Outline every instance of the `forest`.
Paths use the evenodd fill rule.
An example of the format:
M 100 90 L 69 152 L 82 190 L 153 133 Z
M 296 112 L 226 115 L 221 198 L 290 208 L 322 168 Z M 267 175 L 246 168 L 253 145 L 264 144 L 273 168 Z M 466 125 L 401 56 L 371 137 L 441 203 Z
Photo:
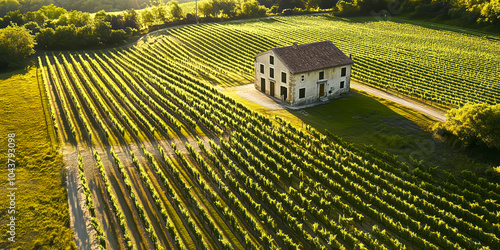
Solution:
M 0 2 L 0 17 L 11 11 L 19 10 L 23 13 L 30 11 L 36 11 L 42 7 L 48 5 L 53 4 L 68 10 L 77 10 L 85 12 L 97 12 L 101 10 L 104 10 L 108 12 L 115 11 L 120 11 L 133 8 L 138 9 L 146 7 L 151 2 L 147 0 L 79 0 L 4 0 Z

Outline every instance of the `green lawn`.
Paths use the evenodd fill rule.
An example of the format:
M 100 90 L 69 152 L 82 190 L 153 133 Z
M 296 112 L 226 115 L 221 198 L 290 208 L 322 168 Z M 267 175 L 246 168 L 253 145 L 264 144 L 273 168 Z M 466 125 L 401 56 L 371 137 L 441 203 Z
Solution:
M 430 134 L 423 130 L 423 126 L 427 125 L 431 125 L 434 121 L 422 115 L 419 117 L 422 121 L 420 125 L 412 121 L 413 116 L 420 114 L 403 113 L 409 109 L 399 109 L 400 114 L 392 109 L 390 105 L 363 93 L 352 91 L 351 93 L 324 105 L 319 105 L 297 111 L 292 111 L 297 117 L 311 125 L 320 129 L 326 129 L 357 144 L 371 144 L 383 150 L 394 149 L 402 150 L 409 147 L 408 145 L 413 141 L 424 138 Z
M 69 229 L 70 220 L 69 216 L 66 190 L 62 183 L 63 179 L 62 166 L 63 166 L 62 155 L 59 151 L 53 149 L 46 124 L 44 113 L 41 103 L 40 94 L 37 82 L 36 71 L 34 68 L 26 70 L 18 70 L 10 73 L 0 74 L 0 161 L 2 165 L 0 172 L 0 205 L 1 209 L 0 218 L 0 229 L 2 233 L 0 240 L 0 249 L 32 249 L 43 246 L 47 249 L 76 249 L 73 231 Z M 7 225 L 10 221 L 9 217 L 13 215 L 7 212 L 10 201 L 7 195 L 7 188 L 11 187 L 7 182 L 7 139 L 8 133 L 15 133 L 16 147 L 15 157 L 16 163 L 14 188 L 18 188 L 15 192 L 15 243 L 10 242 L 7 237 Z

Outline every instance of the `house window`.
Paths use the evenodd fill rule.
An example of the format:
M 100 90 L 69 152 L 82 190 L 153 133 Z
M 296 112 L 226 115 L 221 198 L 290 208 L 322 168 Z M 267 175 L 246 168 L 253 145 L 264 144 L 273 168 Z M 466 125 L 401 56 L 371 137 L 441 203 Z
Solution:
M 345 83 L 346 82 L 342 81 L 340 83 L 340 88 L 344 88 Z
M 301 75 L 301 82 L 304 82 L 305 80 L 305 75 Z
M 264 65 L 262 64 L 260 64 L 260 73 L 264 74 Z
M 286 83 L 286 80 L 287 76 L 286 72 L 281 72 L 281 82 Z
M 347 76 L 346 75 L 346 67 L 345 67 L 341 69 L 341 77 Z
M 286 101 L 287 99 L 287 88 L 283 86 L 281 86 L 280 89 L 280 95 L 283 99 L 284 100 Z
M 271 78 L 274 78 L 274 68 L 270 68 L 270 72 L 269 70 L 270 74 L 269 72 Z
M 319 80 L 323 80 L 324 78 L 324 71 L 320 71 L 322 72 L 319 72 Z
M 274 65 L 274 56 L 270 55 L 269 60 L 270 64 L 273 65 Z
M 305 88 L 301 88 L 300 90 L 299 88 L 299 98 L 305 98 Z

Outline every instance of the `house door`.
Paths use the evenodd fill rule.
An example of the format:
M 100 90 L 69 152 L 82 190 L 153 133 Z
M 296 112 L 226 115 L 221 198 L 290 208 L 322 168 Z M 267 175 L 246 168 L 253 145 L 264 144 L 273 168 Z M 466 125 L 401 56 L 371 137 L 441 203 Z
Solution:
M 283 96 L 283 100 L 285 100 L 286 102 L 287 98 L 287 88 L 283 86 L 281 86 L 280 92 L 280 96 Z
M 270 84 L 270 95 L 273 96 L 274 96 L 275 92 L 275 82 L 271 81 Z
M 266 90 L 265 86 L 266 88 L 265 84 L 266 85 L 265 83 L 265 81 L 266 83 L 265 78 L 261 78 L 261 91 L 265 93 Z
M 319 97 L 325 96 L 324 95 L 324 85 L 322 82 L 319 87 Z

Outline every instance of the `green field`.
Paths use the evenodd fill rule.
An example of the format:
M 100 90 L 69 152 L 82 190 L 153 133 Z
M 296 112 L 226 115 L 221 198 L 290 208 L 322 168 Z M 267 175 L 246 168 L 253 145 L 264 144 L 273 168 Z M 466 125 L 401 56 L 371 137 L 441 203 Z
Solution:
M 73 232 L 68 228 L 70 221 L 66 196 L 66 190 L 63 184 L 63 174 L 61 170 L 63 165 L 62 154 L 55 148 L 48 131 L 53 131 L 52 127 L 47 127 L 44 108 L 42 104 L 41 91 L 37 81 L 36 68 L 31 67 L 27 70 L 18 70 L 11 73 L 0 74 L 0 133 L 2 137 L 0 151 L 0 163 L 5 164 L 0 173 L 2 177 L 0 202 L 2 209 L 2 215 L 0 221 L 2 233 L 0 240 L 0 248 L 15 249 L 32 249 L 36 246 L 44 245 L 50 248 L 65 249 L 70 249 L 74 242 Z M 7 166 L 8 134 L 15 133 L 15 158 L 14 184 L 12 187 L 7 180 L 8 173 Z M 10 216 L 15 216 L 15 244 L 7 238 L 12 236 L 7 233 Z M 10 198 L 6 196 L 11 191 L 6 188 L 15 188 L 15 214 L 8 214 L 10 202 Z M 49 105 L 44 98 L 45 105 Z
M 37 163 L 47 160 L 47 165 L 18 170 L 20 176 L 32 174 L 49 178 L 61 178 L 60 165 L 63 159 L 70 183 L 67 188 L 70 210 L 83 212 L 70 215 L 74 221 L 89 221 L 95 236 L 85 236 L 85 223 L 75 225 L 77 248 L 100 246 L 109 249 L 464 249 L 494 248 L 500 244 L 500 185 L 471 174 L 449 174 L 421 164 L 426 154 L 413 154 L 430 136 L 428 130 L 432 120 L 407 108 L 354 91 L 350 94 L 326 104 L 298 111 L 271 111 L 242 99 L 230 91 L 223 93 L 219 89 L 253 82 L 253 55 L 276 46 L 330 39 L 347 53 L 355 54 L 357 78 L 375 84 L 390 69 L 401 85 L 423 93 L 427 82 L 415 75 L 397 75 L 411 67 L 424 72 L 439 72 L 446 67 L 456 68 L 446 74 L 464 78 L 470 72 L 464 69 L 465 61 L 450 65 L 431 60 L 419 61 L 417 50 L 407 55 L 388 49 L 408 46 L 401 37 L 413 32 L 428 34 L 418 40 L 437 39 L 446 34 L 458 37 L 467 35 L 447 30 L 441 31 L 395 22 L 375 22 L 368 18 L 344 19 L 316 16 L 303 16 L 231 23 L 195 25 L 172 29 L 153 36 L 131 48 L 100 51 L 49 53 L 37 58 L 38 69 L 7 76 L 0 83 L 3 91 L 16 94 L 2 96 L 1 102 L 8 107 L 1 115 L 15 122 L 1 129 L 18 133 L 20 143 L 31 140 L 28 148 L 20 147 L 19 155 Z M 14 244 L 2 241 L 2 247 L 32 248 L 38 239 L 37 246 L 58 247 L 71 242 L 65 193 L 59 182 L 54 181 L 40 188 L 62 191 L 43 195 L 38 193 L 28 201 L 19 201 L 30 211 L 50 199 L 52 206 L 44 206 L 44 215 L 56 218 L 51 225 L 29 221 L 19 232 L 26 232 L 29 226 L 56 232 L 49 235 L 37 236 L 26 234 L 21 242 Z M 398 39 L 373 34 L 387 33 L 394 28 L 406 30 Z M 452 93 L 433 91 L 442 94 L 443 104 L 452 105 L 456 99 Z M 385 55 L 385 62 L 399 60 L 399 65 L 383 65 L 376 53 Z M 402 153 L 399 157 L 380 152 L 391 147 Z M 494 71 L 495 64 L 476 67 L 484 72 Z M 83 205 L 71 198 L 78 194 L 84 196 Z M 477 52 L 485 58 L 495 51 L 496 43 L 489 52 Z M 472 44 L 483 40 L 478 35 L 470 35 Z M 463 44 L 467 41 L 454 39 L 448 46 Z M 53 146 L 58 147 L 63 154 L 47 149 Z M 377 148 L 363 147 L 365 143 L 373 144 Z M 26 182 L 34 187 L 35 178 Z M 394 77 L 392 87 L 399 88 Z M 465 47 L 457 53 L 467 53 Z
M 434 26 L 424 22 L 405 23 L 405 20 L 395 18 L 391 21 L 378 21 L 373 18 L 358 18 L 344 19 L 325 16 L 298 16 L 296 17 L 279 17 L 247 22 L 232 22 L 220 24 L 206 24 L 169 30 L 164 40 L 180 40 L 188 51 L 186 55 L 193 58 L 198 56 L 223 69 L 236 68 L 241 74 L 247 74 L 251 80 L 254 55 L 276 46 L 286 46 L 294 42 L 307 43 L 325 40 L 330 40 L 346 54 L 351 54 L 355 63 L 353 69 L 353 79 L 384 89 L 396 91 L 415 98 L 429 100 L 437 104 L 449 106 L 484 102 L 494 104 L 499 103 L 500 79 L 498 73 L 500 69 L 500 37 L 496 35 L 468 32 L 445 26 Z M 222 85 L 238 85 L 249 81 L 225 81 Z
M 41 76 L 46 86 L 51 115 L 56 118 L 57 136 L 61 146 L 74 148 L 66 158 L 70 165 L 78 164 L 87 195 L 96 209 L 89 214 L 100 237 L 99 244 L 111 248 L 146 249 L 197 248 L 220 249 L 296 248 L 305 249 L 326 247 L 351 249 L 363 245 L 371 249 L 413 248 L 438 249 L 466 249 L 498 245 L 500 228 L 496 214 L 500 207 L 495 201 L 499 197 L 500 187 L 471 175 L 459 180 L 452 176 L 432 176 L 433 171 L 417 161 L 402 161 L 389 155 L 351 145 L 333 134 L 323 135 L 309 126 L 296 127 L 279 116 L 266 116 L 251 110 L 217 90 L 213 85 L 228 86 L 252 82 L 252 65 L 248 63 L 252 55 L 278 43 L 261 36 L 253 36 L 248 32 L 229 32 L 227 27 L 245 27 L 258 21 L 247 24 L 215 24 L 185 27 L 168 31 L 169 36 L 157 36 L 133 48 L 75 54 L 63 53 L 39 57 Z M 354 93 L 330 104 L 305 110 L 304 116 L 311 114 L 315 119 L 297 116 L 312 125 L 337 128 L 339 134 L 349 137 L 348 131 L 362 130 L 357 119 L 364 120 L 373 136 L 366 141 L 380 140 L 379 146 L 400 147 L 425 136 L 418 132 L 411 136 L 408 131 L 430 123 L 429 119 L 392 104 L 386 105 L 364 95 Z M 358 104 L 338 109 L 342 102 Z M 218 35 L 229 39 L 214 39 Z

